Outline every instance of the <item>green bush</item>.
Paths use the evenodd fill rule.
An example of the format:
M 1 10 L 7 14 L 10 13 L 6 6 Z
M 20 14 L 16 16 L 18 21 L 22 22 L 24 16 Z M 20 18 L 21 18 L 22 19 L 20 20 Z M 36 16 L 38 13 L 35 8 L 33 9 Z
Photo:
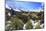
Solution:
M 11 21 L 11 27 L 16 30 L 21 29 L 22 28 L 24 24 L 20 19 L 16 17 L 17 18 L 12 18 Z
M 28 21 L 26 25 L 26 29 L 33 29 L 33 26 L 31 21 Z

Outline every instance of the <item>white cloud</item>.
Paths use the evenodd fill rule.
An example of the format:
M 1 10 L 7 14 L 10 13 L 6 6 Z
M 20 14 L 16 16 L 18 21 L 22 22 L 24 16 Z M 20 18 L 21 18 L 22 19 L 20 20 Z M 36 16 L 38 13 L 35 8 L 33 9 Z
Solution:
M 29 11 L 33 12 L 39 12 L 44 10 L 40 8 L 41 9 L 31 10 Z
M 22 12 L 18 9 L 12 9 L 19 12 Z
M 10 7 L 6 4 L 6 8 L 10 9 L 12 8 L 8 8 Z

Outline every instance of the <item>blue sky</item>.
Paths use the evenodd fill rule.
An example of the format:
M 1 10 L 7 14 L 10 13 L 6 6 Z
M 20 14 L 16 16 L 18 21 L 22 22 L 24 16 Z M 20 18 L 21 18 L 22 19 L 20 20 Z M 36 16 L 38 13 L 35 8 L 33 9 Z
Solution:
M 41 9 L 39 10 L 43 9 L 42 5 L 43 7 L 43 3 L 41 2 L 35 2 L 23 1 L 17 1 L 17 2 L 14 0 L 6 0 L 6 5 L 7 3 L 8 7 L 12 7 L 13 9 L 17 8 L 18 9 L 24 9 L 25 11 L 32 10 L 38 10 Z

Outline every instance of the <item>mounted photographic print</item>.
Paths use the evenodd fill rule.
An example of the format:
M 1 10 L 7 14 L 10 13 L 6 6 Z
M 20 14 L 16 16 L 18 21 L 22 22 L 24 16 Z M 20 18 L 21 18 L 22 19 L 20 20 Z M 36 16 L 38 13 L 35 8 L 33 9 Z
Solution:
M 27 1 L 20 1 L 10 0 L 6 0 L 5 3 L 5 31 L 9 31 L 18 30 L 24 30 L 37 29 L 44 29 L 44 3 L 42 2 L 33 2 L 29 1 L 31 2 Z

